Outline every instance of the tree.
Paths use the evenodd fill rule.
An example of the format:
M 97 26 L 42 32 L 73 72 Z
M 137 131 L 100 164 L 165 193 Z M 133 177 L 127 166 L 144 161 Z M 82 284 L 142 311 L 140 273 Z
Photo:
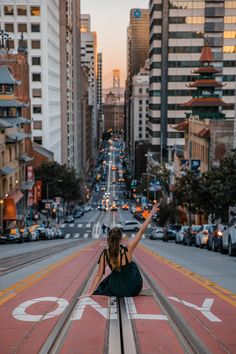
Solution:
M 42 181 L 42 195 L 45 200 L 47 196 L 47 185 L 51 187 L 48 188 L 49 196 L 48 194 L 49 199 L 53 199 L 55 197 L 59 196 L 63 198 L 65 202 L 79 201 L 82 199 L 81 186 L 81 178 L 77 177 L 75 169 L 69 168 L 65 165 L 61 165 L 56 162 L 51 162 L 47 163 L 44 163 L 39 167 L 35 170 L 35 178 Z M 63 181 L 57 183 L 59 180 Z

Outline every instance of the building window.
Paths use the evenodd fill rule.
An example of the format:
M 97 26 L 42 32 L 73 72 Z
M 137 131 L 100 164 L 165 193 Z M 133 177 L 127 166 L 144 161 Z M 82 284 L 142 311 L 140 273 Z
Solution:
M 40 7 L 36 6 L 31 6 L 30 10 L 31 16 L 40 16 Z
M 33 129 L 42 129 L 42 121 L 34 121 L 33 124 Z
M 5 16 L 13 16 L 14 14 L 14 7 L 9 5 L 8 6 L 4 6 L 4 12 Z
M 35 33 L 39 33 L 40 31 L 40 24 L 31 24 L 31 32 Z
M 28 45 L 27 40 L 19 40 L 18 42 L 18 46 L 22 48 L 28 48 Z
M 12 23 L 5 23 L 5 31 L 8 32 L 14 32 L 14 24 Z
M 41 44 L 40 40 L 32 40 L 31 43 L 31 48 L 34 49 L 40 49 L 41 48 Z
M 32 81 L 36 82 L 40 82 L 41 80 L 41 74 L 39 73 L 32 73 Z
M 34 142 L 35 142 L 40 145 L 42 145 L 42 137 L 38 136 L 39 137 L 35 137 L 33 138 Z
M 139 113 L 139 118 L 142 118 L 142 113 Z
M 33 108 L 33 113 L 36 114 L 41 114 L 42 113 L 42 109 L 41 105 L 34 105 Z
M 41 98 L 42 96 L 42 90 L 40 89 L 36 89 L 36 88 L 32 90 L 32 96 L 35 98 Z
M 139 125 L 142 125 L 142 120 L 139 120 Z
M 41 65 L 41 57 L 32 57 L 32 65 Z
M 18 32 L 27 32 L 27 24 L 25 23 L 19 23 L 18 26 Z
M 139 93 L 142 94 L 142 88 L 139 88 Z
M 27 16 L 27 6 L 21 5 L 19 6 L 17 6 L 17 15 L 20 16 Z
M 142 134 L 139 134 L 139 138 L 142 139 Z

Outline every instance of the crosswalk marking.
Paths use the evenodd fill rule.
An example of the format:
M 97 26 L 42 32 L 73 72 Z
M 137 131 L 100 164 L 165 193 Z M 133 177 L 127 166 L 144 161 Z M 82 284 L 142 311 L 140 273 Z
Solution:
M 64 224 L 61 224 L 60 227 L 63 228 L 67 225 Z
M 87 227 L 91 227 L 91 224 L 89 223 L 85 226 Z
M 70 234 L 67 233 L 65 236 L 65 240 L 66 239 L 70 238 Z
M 131 237 L 132 238 L 134 238 L 136 234 L 133 234 L 132 232 Z M 146 238 L 144 233 L 142 236 L 142 239 L 145 239 Z
M 74 224 L 69 224 L 69 227 L 74 227 Z
M 75 233 L 74 236 L 74 238 L 79 238 L 80 234 L 79 233 Z
M 81 228 L 83 225 L 82 224 L 78 224 L 78 228 Z
M 84 238 L 88 238 L 89 234 L 87 233 L 85 233 L 84 236 Z

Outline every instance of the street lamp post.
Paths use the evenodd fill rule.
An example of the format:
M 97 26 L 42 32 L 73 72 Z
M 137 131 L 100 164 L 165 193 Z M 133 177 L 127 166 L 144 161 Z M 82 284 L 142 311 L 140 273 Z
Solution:
M 3 230 L 3 211 L 4 199 L 2 198 L 0 198 L 0 229 Z

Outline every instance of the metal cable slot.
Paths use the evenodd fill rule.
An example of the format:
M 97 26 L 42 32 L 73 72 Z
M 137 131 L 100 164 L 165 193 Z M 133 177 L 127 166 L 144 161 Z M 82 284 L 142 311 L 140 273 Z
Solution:
M 65 338 L 70 327 L 71 321 L 76 310 L 78 305 L 78 297 L 82 295 L 87 288 L 89 281 L 96 271 L 96 261 L 91 267 L 89 272 L 85 279 L 81 285 L 74 294 L 68 306 L 53 329 L 43 346 L 41 348 L 38 354 L 52 354 L 59 353 L 60 349 L 62 346 Z
M 141 272 L 143 278 L 148 285 L 153 291 L 153 295 L 158 304 L 168 319 L 170 324 L 171 325 L 186 353 L 191 354 L 211 354 L 207 347 L 202 343 L 201 339 L 197 336 L 189 325 L 177 310 L 173 306 L 162 292 L 156 283 L 142 268 L 139 263 L 139 268 Z

